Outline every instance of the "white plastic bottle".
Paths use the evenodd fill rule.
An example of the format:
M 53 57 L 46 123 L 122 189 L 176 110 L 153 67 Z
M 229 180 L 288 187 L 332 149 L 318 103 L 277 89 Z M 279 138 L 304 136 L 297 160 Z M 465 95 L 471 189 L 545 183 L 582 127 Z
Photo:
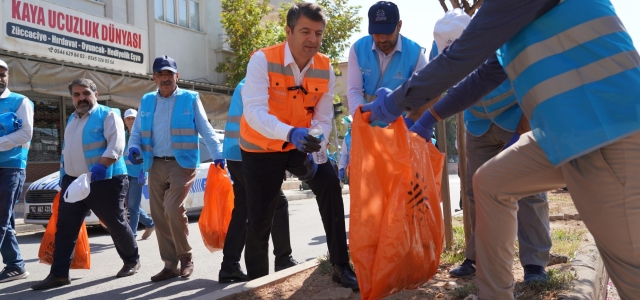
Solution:
M 313 136 L 323 141 L 321 144 L 321 149 L 317 152 L 312 153 L 314 160 L 316 164 L 322 164 L 327 162 L 328 158 L 326 152 L 326 147 L 324 142 L 323 131 L 322 127 L 319 124 L 317 120 L 311 120 L 311 126 L 308 131 L 309 135 Z

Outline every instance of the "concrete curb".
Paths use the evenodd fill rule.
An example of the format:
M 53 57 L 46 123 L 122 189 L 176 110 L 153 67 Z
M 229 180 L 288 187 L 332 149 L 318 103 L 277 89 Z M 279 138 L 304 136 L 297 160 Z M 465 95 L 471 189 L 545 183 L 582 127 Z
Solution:
M 232 297 L 245 292 L 280 283 L 284 281 L 288 278 L 298 273 L 319 265 L 317 258 L 303 263 L 299 264 L 290 268 L 277 272 L 268 275 L 248 282 L 233 284 L 228 286 L 221 290 L 218 290 L 208 294 L 196 298 L 193 300 L 229 299 L 234 298 Z
M 571 270 L 575 272 L 576 278 L 572 281 L 573 288 L 571 292 L 559 295 L 558 300 L 594 300 L 605 299 L 606 297 L 609 278 L 593 238 L 591 234 L 587 232 L 578 249 L 575 254 L 575 258 L 571 262 Z

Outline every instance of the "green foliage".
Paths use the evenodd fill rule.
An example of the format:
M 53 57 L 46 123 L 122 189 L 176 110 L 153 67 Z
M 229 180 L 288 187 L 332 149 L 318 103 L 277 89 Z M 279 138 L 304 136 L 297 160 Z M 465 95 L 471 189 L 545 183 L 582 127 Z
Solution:
M 461 263 L 465 260 L 465 247 L 466 249 L 465 239 L 464 228 L 462 224 L 458 222 L 454 222 L 453 227 L 453 239 L 451 249 L 442 251 L 440 264 L 451 265 Z
M 263 18 L 272 11 L 267 0 L 262 1 L 254 0 L 222 0 L 221 23 L 228 36 L 229 45 L 235 55 L 218 64 L 216 72 L 227 73 L 228 77 L 227 85 L 234 86 L 246 76 L 246 69 L 251 53 L 259 49 L 285 41 L 286 37 L 285 25 L 287 12 L 290 4 L 284 2 L 278 10 L 280 21 L 272 22 L 262 22 Z M 338 64 L 341 55 L 349 46 L 348 41 L 352 34 L 359 26 L 362 18 L 358 17 L 359 6 L 348 6 L 348 0 L 318 0 L 317 3 L 323 7 L 329 21 L 326 27 L 320 52 L 329 56 L 334 67 Z

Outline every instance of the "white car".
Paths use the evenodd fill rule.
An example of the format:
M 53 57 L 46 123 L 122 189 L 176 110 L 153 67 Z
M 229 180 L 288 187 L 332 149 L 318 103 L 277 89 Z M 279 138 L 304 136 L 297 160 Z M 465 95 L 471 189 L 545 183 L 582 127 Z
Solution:
M 39 224 L 46 227 L 52 214 L 52 207 L 53 201 L 60 188 L 58 185 L 59 181 L 59 172 L 55 172 L 37 180 L 30 184 L 25 195 L 25 200 L 24 223 L 29 224 Z M 204 197 L 204 192 L 208 171 L 212 161 L 205 145 L 202 139 L 200 139 L 201 161 L 200 167 L 196 171 L 196 177 L 185 202 L 185 207 L 187 210 L 187 214 L 197 214 L 202 210 Z M 141 207 L 150 215 L 148 186 L 146 183 L 142 190 L 142 196 Z M 85 219 L 86 226 L 100 225 L 99 220 L 93 212 L 90 210 Z M 221 142 L 224 138 L 224 131 L 216 130 L 216 134 Z

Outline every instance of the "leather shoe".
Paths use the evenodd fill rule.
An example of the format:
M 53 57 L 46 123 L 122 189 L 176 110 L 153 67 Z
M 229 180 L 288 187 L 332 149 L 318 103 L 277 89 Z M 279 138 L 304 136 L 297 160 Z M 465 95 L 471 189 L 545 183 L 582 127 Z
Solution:
M 190 277 L 194 269 L 194 264 L 191 257 L 182 257 L 184 258 L 180 258 L 180 275 L 182 278 L 186 278 Z
M 275 268 L 275 272 L 277 272 L 294 266 L 298 264 L 298 262 L 292 258 L 290 257 L 288 261 L 285 265 L 275 265 L 274 270 Z
M 178 270 L 172 270 L 164 268 L 162 271 L 155 275 L 151 277 L 151 281 L 156 282 L 165 280 L 177 277 L 180 275 Z
M 465 259 L 462 264 L 450 270 L 449 273 L 452 277 L 462 277 L 471 276 L 475 274 L 476 273 L 475 260 Z
M 359 290 L 358 282 L 356 276 L 356 275 L 349 264 L 344 264 L 340 265 L 334 264 L 332 271 L 332 280 L 337 283 L 341 284 L 341 286 L 347 288 L 351 288 L 354 292 Z
M 121 277 L 125 277 L 130 276 L 136 273 L 139 268 L 140 270 L 141 265 L 140 262 L 138 262 L 134 264 L 125 264 L 117 274 L 116 277 L 120 278 Z
M 228 267 L 222 266 L 219 272 L 219 283 L 243 282 L 248 281 L 248 277 L 243 271 L 240 264 L 236 263 L 233 267 Z
M 546 282 L 549 280 L 548 276 L 545 271 L 544 267 L 536 265 L 530 264 L 531 265 L 526 265 L 523 267 L 524 271 L 524 280 L 526 284 L 529 284 L 537 281 L 538 282 Z
M 31 286 L 32 290 L 44 290 L 53 288 L 61 286 L 68 285 L 71 283 L 70 279 L 67 277 L 57 277 L 52 274 L 49 274 L 44 280 Z
M 141 235 L 141 240 L 145 240 L 150 237 L 153 232 L 155 231 L 155 227 L 149 227 L 151 228 L 146 228 L 142 236 Z

